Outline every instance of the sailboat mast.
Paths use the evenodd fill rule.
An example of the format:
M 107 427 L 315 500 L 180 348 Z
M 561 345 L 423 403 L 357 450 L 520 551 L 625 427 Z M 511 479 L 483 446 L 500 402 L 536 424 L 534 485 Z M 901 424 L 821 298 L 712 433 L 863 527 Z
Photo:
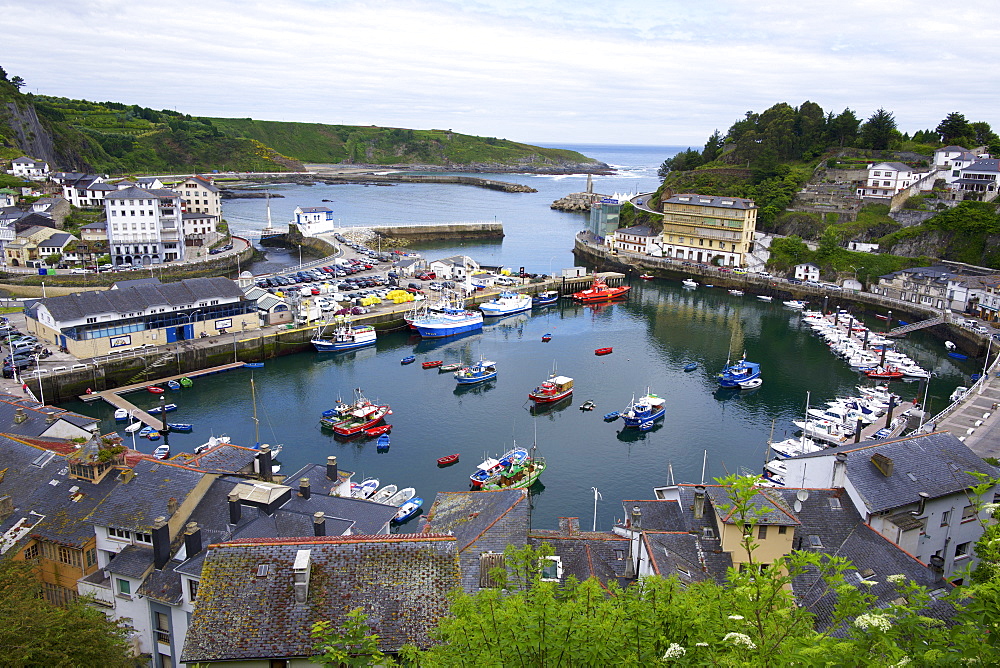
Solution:
M 253 378 L 251 377 L 250 381 L 252 393 L 253 413 L 253 418 L 255 429 L 255 442 L 258 447 L 260 443 L 259 432 L 259 421 L 257 417 L 255 386 Z

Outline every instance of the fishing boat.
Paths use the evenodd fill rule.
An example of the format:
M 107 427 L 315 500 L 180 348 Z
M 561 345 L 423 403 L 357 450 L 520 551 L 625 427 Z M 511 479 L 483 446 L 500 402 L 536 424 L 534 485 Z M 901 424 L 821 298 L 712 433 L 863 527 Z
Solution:
M 506 453 L 498 459 L 490 458 L 486 458 L 482 463 L 477 466 L 476 470 L 470 477 L 471 484 L 474 489 L 479 489 L 485 484 L 492 481 L 496 477 L 503 471 L 513 465 L 518 465 L 528 458 L 528 453 L 527 449 L 521 448 L 514 448 Z
M 390 498 L 394 496 L 398 490 L 398 487 L 394 484 L 390 484 L 381 488 L 372 496 L 370 500 L 376 503 L 387 504 Z
M 509 315 L 530 310 L 532 306 L 532 299 L 529 295 L 506 291 L 489 301 L 481 304 L 478 306 L 485 316 L 490 317 L 496 317 Z
M 156 415 L 162 412 L 170 412 L 175 411 L 179 408 L 175 403 L 169 403 L 162 406 L 157 406 L 149 409 L 147 413 L 151 415 Z
M 250 369 L 264 368 L 264 362 L 245 362 L 243 365 L 244 368 L 252 368 Z M 184 380 L 182 379 L 182 385 Z M 191 385 L 187 385 L 188 387 Z
M 613 351 L 613 347 L 605 347 L 601 348 L 595 349 L 595 355 L 600 356 L 611 354 Z
M 229 444 L 231 441 L 230 437 L 223 435 L 216 437 L 214 435 L 209 438 L 207 442 L 194 448 L 194 454 L 197 455 L 201 454 L 219 445 L 225 444 Z
M 612 422 L 617 420 L 622 414 L 618 411 L 613 411 L 603 416 L 604 421 L 608 422 Z
M 640 427 L 643 422 L 659 420 L 665 416 L 665 399 L 661 398 L 656 395 L 648 393 L 646 395 L 632 402 L 621 414 L 626 427 Z
M 696 362 L 691 362 L 686 365 L 685 364 L 684 370 L 685 372 L 689 372 L 693 371 L 698 368 L 698 363 Z
M 400 507 L 415 496 L 415 489 L 411 487 L 407 487 L 399 490 L 389 498 L 385 504 Z
M 456 362 L 441 365 L 438 369 L 439 373 L 453 372 L 463 367 L 462 363 Z
M 427 369 L 440 367 L 444 364 L 443 360 L 435 360 L 433 361 L 426 361 L 422 363 L 422 368 Z
M 654 276 L 649 274 L 644 273 L 639 275 L 640 279 L 647 281 L 653 280 Z
M 324 338 L 322 333 L 310 341 L 318 352 L 334 352 L 353 349 L 376 344 L 376 330 L 371 326 L 352 327 L 349 322 L 345 322 L 339 326 L 335 328 L 330 338 Z
M 184 377 L 178 380 L 183 388 L 189 388 L 193 386 L 193 382 L 189 377 Z M 244 367 L 246 367 L 248 363 L 244 363 Z M 263 366 L 263 363 L 258 363 L 262 366 Z
M 433 311 L 428 309 L 421 313 L 414 316 L 410 321 L 410 325 L 422 338 L 443 338 L 467 332 L 481 330 L 483 326 L 483 311 L 470 311 L 454 306 L 446 306 Z
M 528 456 L 523 462 L 512 465 L 493 480 L 483 486 L 484 491 L 507 489 L 525 489 L 531 487 L 539 478 L 546 468 L 546 460 L 541 457 Z
M 124 430 L 128 433 L 134 433 L 139 431 L 144 428 L 144 423 L 137 421 L 129 424 Z
M 627 297 L 631 287 L 627 286 L 609 287 L 601 278 L 595 278 L 590 288 L 571 294 L 572 299 L 580 303 L 590 303 L 608 301 Z
M 393 426 L 389 424 L 384 424 L 378 426 L 365 429 L 364 430 L 365 433 L 370 436 L 381 436 L 390 432 Z
M 154 385 L 145 387 L 147 391 L 154 394 L 163 394 L 165 389 Z
M 176 380 L 168 380 L 166 384 L 169 389 L 173 391 L 179 391 L 181 388 L 181 384 Z
M 874 369 L 868 370 L 864 372 L 867 377 L 875 379 L 880 379 L 891 380 L 900 379 L 904 376 L 903 372 L 892 366 L 884 367 L 879 366 Z
M 580 410 L 585 411 L 592 411 L 596 407 L 596 403 L 592 400 L 586 400 L 579 406 Z
M 740 383 L 758 378 L 761 374 L 759 364 L 746 361 L 745 356 L 735 364 L 727 365 L 717 376 L 720 386 L 725 387 L 738 387 Z
M 322 417 L 320 421 L 322 427 L 332 429 L 337 436 L 352 436 L 360 433 L 364 430 L 375 426 L 387 415 L 391 413 L 389 406 L 374 404 L 363 395 L 360 389 L 357 389 L 355 401 L 346 413 Z
M 556 303 L 559 297 L 559 292 L 555 290 L 548 290 L 540 293 L 532 297 L 532 307 L 538 307 L 550 305 Z
M 414 497 L 402 505 L 392 521 L 398 524 L 406 521 L 418 513 L 423 504 L 423 499 L 419 497 Z
M 377 450 L 384 451 L 389 449 L 390 443 L 390 439 L 389 435 L 384 433 L 378 437 L 376 446 Z
M 738 385 L 741 390 L 746 390 L 755 389 L 761 386 L 763 381 L 760 377 L 759 377 L 748 380 L 739 382 Z
M 573 379 L 565 376 L 557 376 L 553 373 L 550 377 L 528 394 L 528 398 L 538 404 L 551 403 L 556 402 L 572 394 L 574 382 Z
M 129 415 L 128 411 L 124 408 L 120 408 L 115 410 L 114 415 L 114 419 L 117 421 L 124 421 L 128 419 Z
M 466 384 L 473 384 L 491 380 L 497 377 L 498 373 L 496 363 L 491 361 L 481 359 L 479 362 L 469 367 L 458 370 L 454 374 L 457 383 L 461 385 Z
M 370 478 L 356 485 L 352 485 L 351 490 L 351 497 L 356 498 L 367 499 L 373 495 L 379 486 L 379 480 L 376 478 Z
M 551 341 L 552 337 L 552 333 L 545 333 L 541 338 L 542 342 L 547 342 Z
M 407 365 L 412 363 L 416 361 L 416 357 L 411 355 L 403 358 L 399 361 L 403 365 Z
M 684 288 L 697 288 L 699 284 L 691 278 L 687 278 L 681 281 Z
M 757 295 L 757 298 L 762 301 L 768 302 L 772 302 L 773 301 L 773 297 L 766 295 Z
M 168 458 L 170 454 L 170 449 L 168 444 L 163 444 L 154 449 L 153 456 L 159 459 L 163 460 Z
M 437 463 L 439 467 L 449 466 L 453 464 L 458 462 L 460 457 L 459 453 L 456 453 L 441 457 L 437 459 Z
M 193 431 L 193 425 L 189 423 L 167 423 L 170 431 L 182 433 L 188 433 Z
M 155 429 L 151 426 L 142 426 L 138 433 L 138 437 L 148 437 Z
M 728 290 L 729 295 L 737 296 L 741 297 L 744 296 L 744 292 L 740 290 L 736 289 L 732 289 Z

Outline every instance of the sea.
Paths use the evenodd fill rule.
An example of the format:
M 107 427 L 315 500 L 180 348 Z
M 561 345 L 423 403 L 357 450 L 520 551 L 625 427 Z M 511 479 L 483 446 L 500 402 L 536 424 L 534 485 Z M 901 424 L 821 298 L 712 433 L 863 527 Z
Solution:
M 413 486 L 428 508 L 437 492 L 465 490 L 477 463 L 517 446 L 534 447 L 548 467 L 531 494 L 532 526 L 554 529 L 559 517 L 576 516 L 583 526 L 607 530 L 625 515 L 628 500 L 651 498 L 655 487 L 677 482 L 699 482 L 738 472 L 759 472 L 767 457 L 768 441 L 790 437 L 806 409 L 855 391 L 861 380 L 779 300 L 769 303 L 704 286 L 689 291 L 674 280 L 636 282 L 627 302 L 586 306 L 564 303 L 489 323 L 481 333 L 427 342 L 401 331 L 380 337 L 376 346 L 344 353 L 300 353 L 266 361 L 264 369 L 242 369 L 197 379 L 193 388 L 171 393 L 167 399 L 180 405 L 170 421 L 194 423 L 194 433 L 170 435 L 174 452 L 190 451 L 213 435 L 229 435 L 236 444 L 280 443 L 283 475 L 335 454 L 341 467 L 354 472 L 356 481 L 371 477 L 402 487 Z M 463 252 L 480 261 L 548 273 L 573 265 L 573 237 L 585 224 L 583 215 L 549 210 L 552 201 L 586 188 L 586 176 L 501 175 L 501 179 L 532 185 L 538 193 L 507 193 L 451 184 L 268 186 L 285 197 L 270 200 L 274 221 L 289 220 L 295 206 L 330 206 L 342 226 L 501 220 L 507 233 L 502 242 L 446 242 L 414 248 L 430 259 Z M 925 394 L 931 411 L 943 409 L 956 385 L 971 385 L 969 375 L 981 371 L 982 361 L 949 359 L 941 342 L 925 332 L 910 333 L 898 346 L 935 374 L 924 391 L 919 383 L 894 383 L 906 400 Z M 603 194 L 649 192 L 657 186 L 656 168 L 682 147 L 565 145 L 616 167 L 615 175 L 594 177 L 594 190 Z M 374 439 L 339 440 L 319 427 L 320 414 L 341 399 L 350 400 L 357 391 L 392 407 L 390 451 L 377 453 Z M 602 418 L 648 392 L 666 399 L 666 417 L 646 434 Z M 498 379 L 481 385 L 458 386 L 451 374 L 420 368 L 423 360 L 472 363 L 484 358 L 498 363 Z M 721 390 L 715 374 L 742 355 L 762 365 L 763 386 L 751 391 Z M 526 395 L 554 371 L 575 379 L 573 398 L 535 412 Z M 235 231 L 261 229 L 265 215 L 263 199 L 225 200 L 224 215 Z M 297 263 L 297 251 L 267 249 L 261 269 Z M 115 430 L 111 407 L 73 403 L 65 407 L 105 419 L 105 429 Z M 153 407 L 156 397 L 139 392 L 128 398 L 142 408 Z M 460 463 L 439 469 L 436 459 L 459 452 Z M 886 325 L 868 312 L 856 315 L 877 331 Z M 421 522 L 416 518 L 395 530 L 419 531 Z M 137 448 L 150 453 L 157 444 L 138 439 Z M 613 347 L 612 355 L 595 356 L 595 348 Z M 417 364 L 400 365 L 401 358 L 415 354 Z M 578 408 L 589 399 L 597 405 L 592 412 Z

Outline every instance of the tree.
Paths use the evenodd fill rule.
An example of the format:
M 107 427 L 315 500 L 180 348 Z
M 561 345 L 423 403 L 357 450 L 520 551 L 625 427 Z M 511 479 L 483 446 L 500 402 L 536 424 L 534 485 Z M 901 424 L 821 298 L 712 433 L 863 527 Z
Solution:
M 16 87 L 19 91 L 25 85 L 25 81 L 19 76 L 15 76 L 10 79 L 10 83 Z
M 936 131 L 944 144 L 957 144 L 975 136 L 975 133 L 963 114 L 956 112 L 952 112 L 943 120 L 937 126 Z
M 716 129 L 705 144 L 701 155 L 703 163 L 707 163 L 715 160 L 721 152 L 721 150 L 724 144 L 724 141 L 718 129 Z
M 861 138 L 865 147 L 877 150 L 888 150 L 893 140 L 898 134 L 896 122 L 892 113 L 880 108 L 869 118 L 861 128 Z
M 52 253 L 44 258 L 45 264 L 50 267 L 54 267 L 58 265 L 62 258 L 62 255 L 59 253 Z
M 980 121 L 971 123 L 970 127 L 974 135 L 974 141 L 977 146 L 988 146 L 992 144 L 1000 142 L 1000 138 L 993 132 L 989 123 Z
M 6 559 L 0 563 L 0 634 L 4 665 L 13 666 L 134 666 L 136 662 L 130 657 L 129 628 L 121 623 L 111 621 L 101 612 L 82 600 L 61 607 L 50 604 L 42 596 L 41 586 L 36 579 L 31 564 Z
M 703 162 L 701 153 L 689 147 L 687 150 L 680 152 L 664 161 L 658 170 L 658 177 L 665 178 L 670 171 L 684 171 L 696 169 Z
M 846 107 L 843 112 L 831 120 L 828 126 L 831 137 L 841 147 L 852 144 L 857 137 L 859 128 L 861 121 L 856 116 L 854 111 Z

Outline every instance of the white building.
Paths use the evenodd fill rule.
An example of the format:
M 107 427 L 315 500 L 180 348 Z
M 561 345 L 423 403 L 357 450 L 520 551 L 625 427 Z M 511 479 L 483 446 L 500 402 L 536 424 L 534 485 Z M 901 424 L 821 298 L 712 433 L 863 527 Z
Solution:
M 798 280 L 807 281 L 819 281 L 820 271 L 818 267 L 811 263 L 805 263 L 794 266 L 794 278 Z
M 961 177 L 961 170 L 974 163 L 978 158 L 974 152 L 959 146 L 947 146 L 934 151 L 934 167 L 938 169 L 946 184 L 950 185 Z
M 17 195 L 13 190 L 7 189 L 0 189 L 0 208 L 7 207 L 12 207 L 16 205 Z
M 902 163 L 894 162 L 883 162 L 875 164 L 868 165 L 868 178 L 866 183 L 857 189 L 857 197 L 882 198 L 889 199 L 902 190 L 908 187 L 920 179 L 925 174 L 917 172 L 912 168 Z
M 181 195 L 183 199 L 183 211 L 190 213 L 200 213 L 212 215 L 218 219 L 222 218 L 221 189 L 214 184 L 210 178 L 197 175 L 188 178 L 183 182 L 174 187 Z
M 293 224 L 296 225 L 303 236 L 315 236 L 320 234 L 334 231 L 333 211 L 326 207 L 300 207 L 295 208 Z
M 463 281 L 466 277 L 480 270 L 480 265 L 468 256 L 454 256 L 432 261 L 428 264 L 428 270 L 435 273 L 437 279 L 457 281 Z
M 12 169 L 8 171 L 12 175 L 29 179 L 45 178 L 49 172 L 49 168 L 48 163 L 34 160 L 25 156 L 12 160 Z
M 107 230 L 112 263 L 116 265 L 155 264 L 184 258 L 184 241 L 180 195 L 172 190 L 147 190 L 131 187 L 110 193 L 105 198 L 105 208 L 108 225 Z
M 98 208 L 104 205 L 104 199 L 108 193 L 118 190 L 117 186 L 105 182 L 103 177 L 96 175 L 70 175 L 62 182 L 63 196 L 71 205 L 80 208 Z
M 948 431 L 888 441 L 872 441 L 832 448 L 785 460 L 786 480 L 807 488 L 843 488 L 868 525 L 923 563 L 939 561 L 947 578 L 975 563 L 974 544 L 983 532 L 982 518 L 978 517 L 968 491 L 978 481 L 967 472 L 974 471 L 997 477 L 1000 470 L 986 463 Z M 1000 485 L 991 490 L 985 502 L 1000 501 Z
M 617 229 L 610 239 L 613 250 L 652 255 L 662 255 L 660 234 L 655 232 L 647 226 L 640 226 Z
M 997 176 L 1000 171 L 1000 159 L 980 159 L 962 169 L 960 178 L 954 180 L 952 187 L 967 192 L 977 194 L 991 200 L 997 193 Z

